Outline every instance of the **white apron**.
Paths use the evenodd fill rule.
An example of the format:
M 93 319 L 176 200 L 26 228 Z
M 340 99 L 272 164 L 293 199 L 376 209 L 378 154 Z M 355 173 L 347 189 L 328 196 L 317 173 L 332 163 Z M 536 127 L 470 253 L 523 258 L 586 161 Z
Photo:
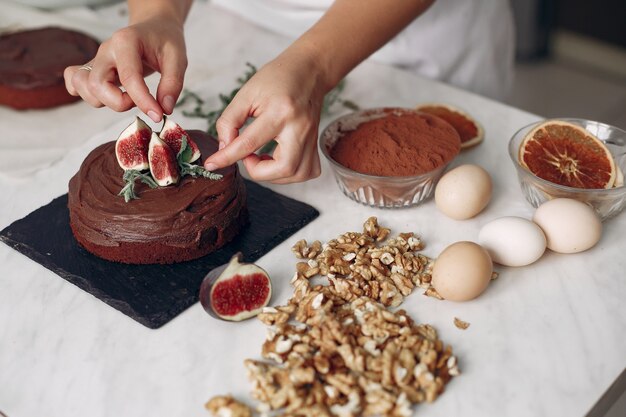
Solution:
M 505 0 L 437 0 L 427 11 L 376 53 L 370 59 L 406 68 L 426 77 L 443 81 L 492 98 L 503 99 L 512 80 L 514 52 L 514 27 L 509 2 Z M 212 0 L 214 4 L 231 11 L 263 27 L 291 37 L 296 38 L 314 24 L 331 4 L 333 0 Z M 361 0 L 366 8 L 367 0 Z M 390 5 L 396 0 L 390 0 Z

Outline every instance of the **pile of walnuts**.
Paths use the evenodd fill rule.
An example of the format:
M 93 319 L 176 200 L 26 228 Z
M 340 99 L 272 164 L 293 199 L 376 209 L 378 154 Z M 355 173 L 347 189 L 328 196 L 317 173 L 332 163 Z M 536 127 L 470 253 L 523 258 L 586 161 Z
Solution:
M 308 260 L 296 264 L 297 271 L 291 283 L 296 287 L 296 298 L 300 284 L 317 275 L 321 275 L 327 277 L 332 293 L 349 302 L 358 297 L 365 296 L 386 306 L 397 307 L 417 286 L 433 291 L 431 284 L 432 259 L 415 252 L 424 248 L 421 240 L 412 233 L 401 233 L 397 237 L 387 240 L 391 230 L 379 226 L 375 217 L 371 217 L 364 223 L 364 233 L 348 232 L 323 245 L 317 240 L 309 246 L 305 240 L 298 241 L 292 249 L 297 258 Z
M 421 241 L 410 232 L 388 240 L 389 230 L 378 225 L 375 216 L 365 221 L 363 233 L 346 233 L 323 245 L 317 241 L 308 246 L 303 239 L 294 245 L 293 250 L 297 257 L 306 261 L 299 262 L 293 279 L 294 295 L 285 306 L 267 307 L 257 318 L 270 327 L 262 349 L 264 361 L 246 360 L 245 364 L 253 385 L 252 396 L 260 402 L 257 411 L 263 415 L 298 416 L 410 416 L 412 404 L 433 401 L 441 394 L 446 383 L 460 372 L 450 346 L 445 346 L 431 326 L 414 323 L 404 310 L 390 311 L 386 307 L 397 307 L 416 286 L 430 289 L 431 259 L 415 252 L 423 247 Z M 253 414 L 250 408 L 228 396 L 219 396 L 211 399 L 206 406 L 215 416 L 247 417 Z M 313 284 L 312 279 L 319 275 L 327 277 L 327 285 Z

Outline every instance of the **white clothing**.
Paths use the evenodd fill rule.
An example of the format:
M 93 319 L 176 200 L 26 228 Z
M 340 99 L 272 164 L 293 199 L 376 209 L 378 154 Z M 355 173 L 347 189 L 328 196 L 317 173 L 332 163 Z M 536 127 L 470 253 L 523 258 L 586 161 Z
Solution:
M 504 97 L 512 80 L 514 53 L 514 27 L 509 2 L 505 0 L 437 0 L 426 12 L 415 20 L 397 36 L 372 56 L 371 59 L 405 68 L 432 79 L 437 79 L 483 95 L 499 99 Z M 294 38 L 298 37 L 316 22 L 331 4 L 333 0 L 211 0 L 216 4 L 237 14 L 263 27 Z M 365 8 L 367 0 L 362 0 Z

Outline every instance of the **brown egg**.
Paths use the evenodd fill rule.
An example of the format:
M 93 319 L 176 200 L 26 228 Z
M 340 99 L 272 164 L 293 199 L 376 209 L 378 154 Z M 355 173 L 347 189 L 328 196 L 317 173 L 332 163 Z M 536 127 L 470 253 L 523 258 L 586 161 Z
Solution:
M 493 268 L 492 261 L 487 251 L 481 246 L 473 242 L 463 241 L 454 243 L 443 250 L 435 262 L 432 273 L 432 285 L 444 299 L 454 301 L 467 301 L 479 296 L 487 287 L 491 279 Z

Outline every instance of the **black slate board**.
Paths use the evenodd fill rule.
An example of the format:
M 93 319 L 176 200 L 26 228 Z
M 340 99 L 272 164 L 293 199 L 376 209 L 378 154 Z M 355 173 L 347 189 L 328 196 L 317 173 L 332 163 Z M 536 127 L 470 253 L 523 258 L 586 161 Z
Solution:
M 73 236 L 69 224 L 69 213 L 67 207 L 67 195 L 63 195 L 12 224 L 0 232 L 0 240 L 70 282 L 142 324 L 153 329 L 161 327 L 197 301 L 200 284 L 205 275 L 214 268 L 227 262 L 235 252 L 242 251 L 245 261 L 252 262 L 259 258 L 317 217 L 320 213 L 311 206 L 284 196 L 250 181 L 246 181 L 250 222 L 235 241 L 215 252 L 196 260 L 170 265 L 129 265 L 107 261 L 94 256 L 78 245 Z

